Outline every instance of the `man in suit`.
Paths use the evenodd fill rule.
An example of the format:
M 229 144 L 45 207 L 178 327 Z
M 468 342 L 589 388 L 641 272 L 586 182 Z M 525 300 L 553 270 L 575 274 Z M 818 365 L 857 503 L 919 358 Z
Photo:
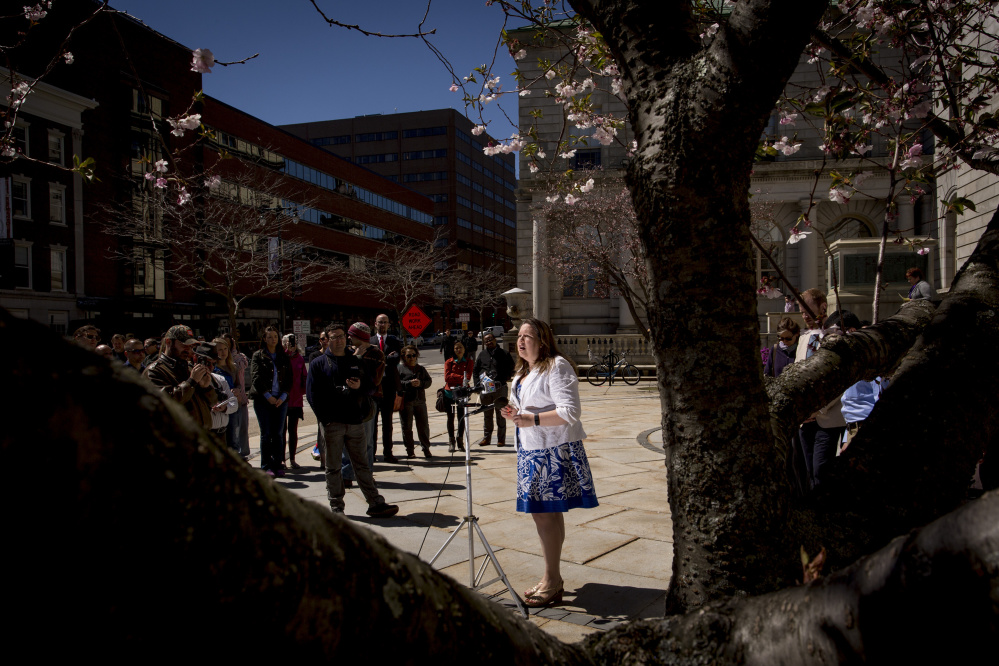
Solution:
M 399 461 L 392 453 L 393 404 L 399 388 L 398 367 L 403 342 L 398 337 L 388 334 L 389 326 L 389 317 L 385 314 L 379 314 L 375 320 L 376 335 L 371 340 L 371 344 L 377 346 L 384 353 L 386 362 L 384 377 L 382 381 L 382 396 L 378 403 L 378 413 L 375 418 L 381 417 L 383 453 L 383 461 L 387 463 L 395 463 Z M 378 429 L 376 421 L 373 436 L 376 450 Z

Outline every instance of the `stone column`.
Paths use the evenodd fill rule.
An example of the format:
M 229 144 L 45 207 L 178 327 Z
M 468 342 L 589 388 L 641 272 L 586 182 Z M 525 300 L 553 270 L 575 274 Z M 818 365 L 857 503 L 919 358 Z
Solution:
M 541 264 L 537 258 L 546 251 L 541 220 L 532 218 L 532 247 L 533 251 L 532 264 L 532 272 L 533 316 L 550 323 L 550 282 L 547 270 Z
M 799 276 L 797 288 L 801 291 L 815 287 L 825 289 L 824 285 L 818 285 L 819 242 L 817 234 L 813 231 L 796 244 L 799 260 Z M 803 214 L 808 212 L 810 201 L 804 198 L 798 202 Z M 818 205 L 812 211 L 811 218 L 812 224 L 815 224 L 816 213 Z M 799 231 L 808 231 L 811 229 L 799 227 Z

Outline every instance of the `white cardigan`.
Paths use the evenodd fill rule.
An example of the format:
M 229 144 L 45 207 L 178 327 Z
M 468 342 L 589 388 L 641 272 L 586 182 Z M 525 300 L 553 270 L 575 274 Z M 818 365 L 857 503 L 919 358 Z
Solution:
M 560 356 L 555 358 L 553 366 L 542 375 L 536 368 L 522 379 L 515 379 L 508 398 L 518 413 L 538 414 L 554 410 L 568 424 L 555 426 L 532 426 L 518 429 L 520 447 L 526 450 L 539 450 L 553 448 L 563 443 L 579 441 L 587 437 L 580 422 L 581 408 L 576 373 L 568 360 Z

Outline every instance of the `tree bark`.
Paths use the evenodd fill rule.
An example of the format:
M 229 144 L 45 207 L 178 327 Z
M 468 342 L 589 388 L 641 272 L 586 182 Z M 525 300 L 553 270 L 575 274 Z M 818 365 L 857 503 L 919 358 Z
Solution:
M 729 23 L 720 29 L 709 46 L 702 51 L 688 3 L 576 0 L 571 4 L 603 34 L 619 66 L 639 151 L 629 167 L 628 178 L 653 288 L 649 314 L 656 354 L 675 548 L 666 612 L 678 612 L 733 594 L 756 594 L 784 587 L 797 571 L 797 547 L 787 544 L 785 524 L 788 496 L 780 469 L 772 464 L 773 444 L 759 359 L 755 288 L 745 269 L 751 258 L 749 193 L 750 168 L 764 124 L 807 42 L 807 32 L 821 19 L 825 1 L 753 0 L 735 5 Z

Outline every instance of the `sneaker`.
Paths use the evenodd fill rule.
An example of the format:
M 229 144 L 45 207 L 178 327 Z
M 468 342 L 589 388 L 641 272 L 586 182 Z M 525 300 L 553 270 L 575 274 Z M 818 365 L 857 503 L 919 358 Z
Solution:
M 399 510 L 399 506 L 383 503 L 375 505 L 369 507 L 366 512 L 368 516 L 376 518 L 385 518 L 393 516 L 397 514 Z
M 263 470 L 264 474 L 268 475 L 269 477 L 273 478 L 277 475 L 276 474 L 273 470 L 267 469 L 268 470 Z
M 383 462 L 387 464 L 398 464 L 398 459 L 393 454 L 389 453 L 383 453 Z
M 285 470 L 281 468 L 277 468 L 271 472 L 269 471 L 272 475 L 278 478 L 283 478 L 285 475 Z

